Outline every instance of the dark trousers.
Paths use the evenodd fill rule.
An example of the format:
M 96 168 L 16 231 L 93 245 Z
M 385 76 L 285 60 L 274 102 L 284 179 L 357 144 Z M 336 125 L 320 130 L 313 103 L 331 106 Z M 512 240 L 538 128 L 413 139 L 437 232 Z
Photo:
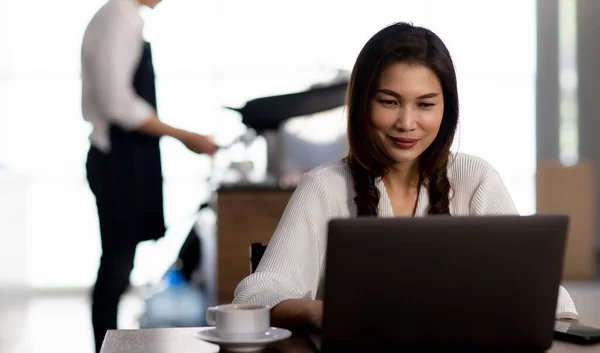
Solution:
M 93 146 L 88 153 L 86 168 L 88 183 L 96 199 L 100 230 L 102 251 L 97 277 L 92 293 L 92 322 L 96 348 L 96 352 L 99 352 L 107 330 L 117 328 L 117 311 L 119 302 L 122 295 L 126 290 L 129 284 L 129 277 L 134 265 L 134 259 L 137 242 L 122 233 L 126 228 L 119 224 L 119 218 L 110 213 L 115 211 L 114 203 L 120 201 L 113 196 L 115 193 L 111 191 L 110 179 L 107 175 L 108 167 L 108 156 Z

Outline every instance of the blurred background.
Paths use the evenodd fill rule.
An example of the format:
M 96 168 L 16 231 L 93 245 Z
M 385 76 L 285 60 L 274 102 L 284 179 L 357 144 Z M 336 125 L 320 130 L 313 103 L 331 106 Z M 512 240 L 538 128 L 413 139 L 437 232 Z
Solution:
M 589 315 L 598 315 L 594 297 L 596 259 L 598 180 L 593 165 L 600 160 L 600 142 L 593 136 L 600 126 L 597 116 L 600 103 L 595 97 L 600 90 L 599 2 L 595 0 L 373 0 L 369 1 L 315 0 L 291 1 L 257 0 L 164 0 L 153 12 L 144 12 L 146 39 L 152 42 L 157 78 L 159 117 L 173 125 L 213 136 L 221 144 L 228 144 L 249 131 L 238 113 L 223 106 L 241 107 L 254 98 L 304 91 L 317 84 L 332 82 L 351 69 L 360 49 L 375 32 L 392 22 L 407 21 L 430 28 L 447 44 L 456 65 L 461 106 L 460 131 L 453 150 L 481 156 L 498 168 L 521 214 L 558 210 L 573 215 L 565 278 L 575 300 L 590 302 Z M 101 251 L 94 199 L 85 180 L 85 164 L 90 128 L 81 117 L 80 47 L 86 25 L 105 0 L 0 1 L 0 351 L 4 353 L 55 351 L 93 352 L 88 293 L 95 279 Z M 214 199 L 216 172 L 230 184 L 236 182 L 229 169 L 237 162 L 251 161 L 254 182 L 266 176 L 268 136 L 260 136 L 216 154 L 214 160 L 193 154 L 171 138 L 161 140 L 165 191 L 165 214 L 168 231 L 163 240 L 139 244 L 132 280 L 135 289 L 121 302 L 120 328 L 137 328 L 144 309 L 144 289 L 157 283 L 173 263 L 192 226 L 204 225 L 204 236 L 214 231 L 215 218 L 199 218 L 199 205 Z M 282 174 L 302 172 L 319 163 L 344 156 L 344 108 L 340 108 L 287 120 L 277 131 Z M 205 266 L 205 277 L 216 276 L 211 266 Z

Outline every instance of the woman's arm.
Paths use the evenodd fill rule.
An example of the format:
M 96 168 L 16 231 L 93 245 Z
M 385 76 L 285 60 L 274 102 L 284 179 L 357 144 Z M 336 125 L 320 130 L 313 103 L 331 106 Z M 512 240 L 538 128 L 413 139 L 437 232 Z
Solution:
M 273 324 L 286 327 L 304 325 L 320 326 L 322 302 L 315 300 L 320 280 L 323 274 L 323 265 L 327 228 L 327 224 L 331 216 L 328 191 L 320 178 L 309 172 L 301 180 L 286 208 L 255 273 L 245 278 L 236 288 L 234 303 L 251 303 L 271 306 Z

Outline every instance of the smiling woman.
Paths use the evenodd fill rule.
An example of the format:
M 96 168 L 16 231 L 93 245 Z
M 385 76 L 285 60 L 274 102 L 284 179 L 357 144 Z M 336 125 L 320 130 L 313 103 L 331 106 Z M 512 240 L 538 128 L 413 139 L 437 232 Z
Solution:
M 349 88 L 348 103 L 349 123 L 348 127 L 350 151 L 347 161 L 353 176 L 356 203 L 359 215 L 377 215 L 378 194 L 373 180 L 382 177 L 388 192 L 394 195 L 391 199 L 395 215 L 414 215 L 417 204 L 418 189 L 422 186 L 427 188 L 431 205 L 428 214 L 449 214 L 450 185 L 446 174 L 451 147 L 458 123 L 458 100 L 456 76 L 450 55 L 444 43 L 431 31 L 401 24 L 384 29 L 368 41 L 357 58 Z M 395 38 L 401 33 L 403 38 Z
M 427 67 L 423 65 L 400 62 L 392 65 L 382 72 L 374 98 L 371 102 L 370 114 L 375 136 L 374 137 L 378 147 L 396 163 L 394 169 L 404 179 L 407 184 L 418 186 L 420 178 L 419 171 L 413 162 L 424 153 L 437 137 L 444 116 L 444 98 L 440 81 L 435 73 Z M 394 214 L 399 215 L 413 215 L 415 211 L 417 192 L 409 192 L 404 198 L 405 203 L 401 201 L 403 194 L 393 199 L 399 202 L 393 202 Z M 389 178 L 383 178 L 389 193 L 397 190 Z M 453 138 L 455 126 L 451 133 Z
M 483 159 L 465 154 L 450 152 L 458 121 L 458 106 L 457 83 L 452 60 L 442 40 L 430 30 L 405 23 L 395 23 L 377 32 L 367 43 L 358 55 L 349 83 L 347 98 L 349 154 L 344 160 L 322 165 L 305 174 L 289 202 L 277 228 L 255 272 L 243 280 L 236 289 L 234 302 L 273 306 L 272 319 L 275 326 L 321 325 L 324 270 L 329 220 L 359 216 L 376 216 L 380 217 L 446 215 L 458 216 L 513 215 L 518 212 L 498 172 Z M 561 287 L 556 312 L 556 318 L 577 318 L 577 312 L 568 293 Z

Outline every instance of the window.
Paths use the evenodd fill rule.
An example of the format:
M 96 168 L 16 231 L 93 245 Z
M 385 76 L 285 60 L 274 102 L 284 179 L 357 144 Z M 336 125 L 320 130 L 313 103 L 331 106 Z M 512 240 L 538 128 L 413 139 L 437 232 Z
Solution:
M 579 153 L 578 112 L 578 94 L 577 90 L 578 86 L 577 53 L 577 1 L 573 0 L 559 0 L 559 65 L 560 109 L 559 144 L 561 162 L 567 165 L 572 165 L 577 162 Z

